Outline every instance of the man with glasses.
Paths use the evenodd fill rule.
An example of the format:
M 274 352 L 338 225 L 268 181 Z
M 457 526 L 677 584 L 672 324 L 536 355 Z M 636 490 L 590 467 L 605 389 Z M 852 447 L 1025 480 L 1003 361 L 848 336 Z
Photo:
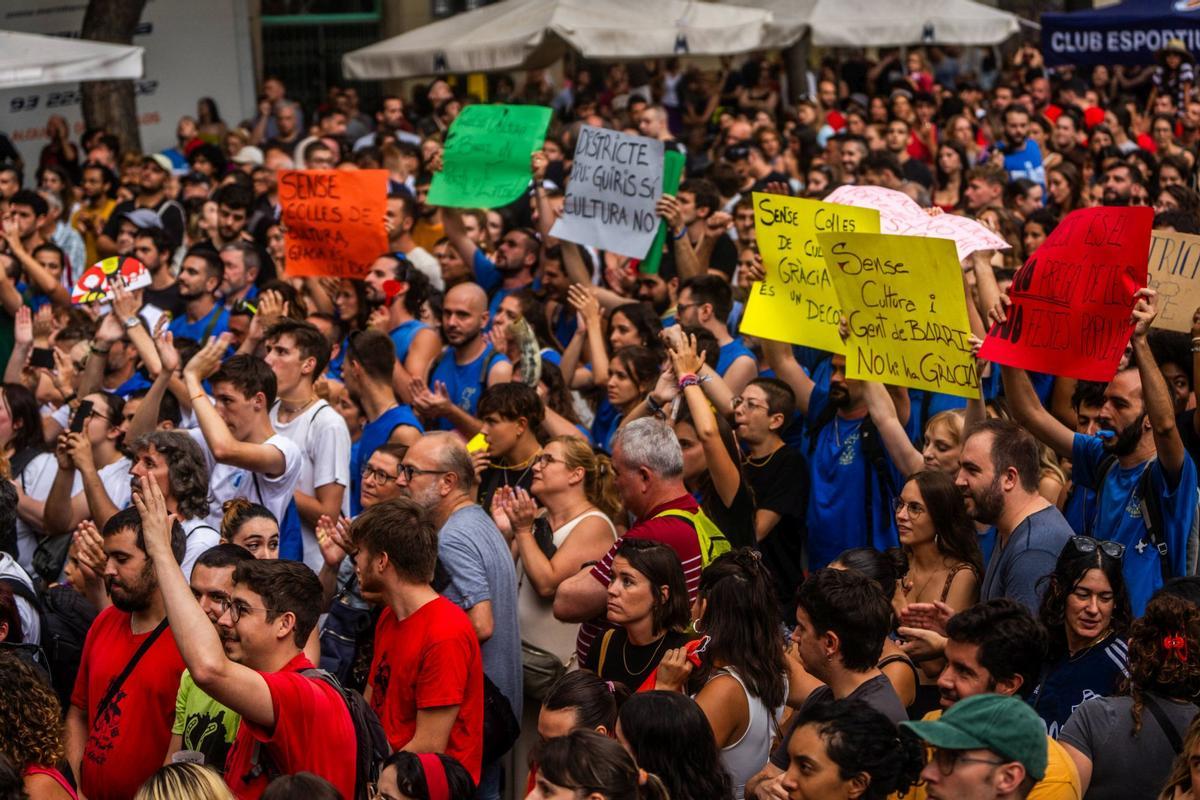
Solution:
M 938 720 L 900 723 L 931 746 L 931 756 L 922 774 L 928 798 L 951 800 L 1024 800 L 1047 773 L 1047 740 L 1040 720 L 1028 705 L 1017 698 L 986 694 L 960 701 Z
M 466 612 L 481 644 L 484 672 L 506 698 L 519 720 L 521 714 L 523 677 L 517 610 L 517 586 L 513 559 L 509 546 L 488 513 L 474 501 L 477 481 L 473 460 L 459 436 L 448 432 L 427 433 L 409 448 L 400 467 L 400 485 L 403 493 L 428 512 L 437 528 L 438 561 L 449 575 L 449 583 L 440 592 Z M 499 797 L 500 763 L 484 764 L 479 798 Z
M 236 797 L 258 798 L 275 775 L 309 771 L 330 781 L 343 797 L 354 797 L 356 781 L 357 737 L 345 700 L 331 684 L 303 672 L 314 668 L 302 651 L 322 612 L 322 592 L 318 578 L 305 564 L 284 560 L 248 560 L 235 566 L 230 597 L 220 603 L 220 614 L 215 628 L 170 557 L 168 519 L 164 498 L 154 482 L 146 479 L 134 500 L 141 517 L 146 551 L 160 577 L 162 600 L 175 642 L 196 686 L 242 717 L 225 765 L 225 780 Z
M 803 578 L 802 550 L 808 494 L 807 464 L 801 453 L 785 444 L 781 434 L 791 424 L 795 408 L 795 395 L 787 384 L 775 378 L 756 378 L 733 400 L 735 431 L 739 439 L 748 449 L 743 461 L 743 470 L 755 497 L 754 529 L 759 549 L 775 580 L 776 591 L 785 620 L 790 620 L 794 591 Z
M 45 502 L 44 524 L 47 535 L 63 535 L 72 532 L 85 519 L 91 518 L 99 528 L 118 511 L 128 506 L 130 498 L 129 471 L 132 462 L 122 453 L 124 401 L 117 395 L 106 392 L 98 392 L 86 396 L 82 402 L 91 404 L 91 409 L 80 433 L 68 431 L 60 434 L 55 453 L 59 468 Z
M 741 340 L 731 335 L 727 322 L 733 306 L 732 290 L 726 279 L 711 273 L 687 279 L 681 287 L 676 308 L 676 317 L 679 325 L 703 327 L 714 335 L 720 348 L 718 362 L 711 365 L 735 394 L 740 393 L 758 374 L 758 359 Z

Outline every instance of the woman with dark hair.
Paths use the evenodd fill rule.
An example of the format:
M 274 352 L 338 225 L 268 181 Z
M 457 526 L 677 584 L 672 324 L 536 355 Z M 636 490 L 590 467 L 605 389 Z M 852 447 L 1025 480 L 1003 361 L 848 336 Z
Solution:
M 1195 190 L 1180 184 L 1171 184 L 1160 188 L 1152 206 L 1157 214 L 1169 211 L 1179 211 L 1195 217 L 1200 210 L 1200 195 Z
M 651 691 L 635 695 L 621 707 L 616 733 L 617 739 L 631 754 L 639 767 L 659 777 L 672 800 L 728 800 L 742 797 L 741 788 L 733 785 L 705 712 L 695 701 L 675 691 Z
M 1147 787 L 1160 787 L 1168 777 L 1176 751 L 1171 739 L 1180 740 L 1200 708 L 1194 702 L 1200 691 L 1200 608 L 1171 595 L 1158 595 L 1150 601 L 1143 616 L 1132 623 L 1128 637 L 1129 675 L 1118 697 L 1090 697 L 1077 707 L 1059 733 L 1059 740 L 1078 769 L 1083 794 L 1090 800 L 1120 800 L 1147 795 Z
M 925 763 L 924 749 L 915 737 L 901 734 L 886 716 L 859 700 L 844 699 L 839 701 L 815 704 L 802 711 L 787 745 L 790 765 L 784 782 L 794 787 L 790 796 L 814 800 L 842 800 L 853 797 L 859 800 L 880 800 L 894 794 L 903 794 L 917 782 Z
M 204 175 L 215 182 L 219 182 L 225 174 L 227 165 L 223 152 L 215 145 L 205 142 L 194 147 L 187 155 L 189 165 L 192 172 Z
M 1051 209 L 1042 208 L 1032 213 L 1022 223 L 1021 237 L 1025 258 L 1030 258 L 1057 226 L 1059 220 Z
M 1049 735 L 1055 739 L 1073 710 L 1089 697 L 1112 695 L 1123 678 L 1128 676 L 1128 646 L 1123 637 L 1128 630 L 1132 615 L 1129 598 L 1122 572 L 1123 544 L 1076 535 L 1064 547 L 1048 580 L 1039 611 L 1039 619 L 1048 633 L 1049 645 L 1046 664 L 1029 702 L 1046 723 Z
M 589 730 L 576 730 L 565 736 L 548 740 L 538 751 L 539 772 L 534 789 L 526 800 L 558 800 L 570 796 L 578 800 L 597 798 L 601 800 L 672 800 L 657 776 L 639 769 L 632 756 L 615 740 Z
M 3 700 L 0 704 L 0 755 L 8 757 L 22 776 L 25 790 L 31 798 L 39 800 L 75 800 L 75 792 L 56 767 L 66 759 L 63 724 L 59 702 L 53 691 L 37 671 L 14 654 L 0 651 L 0 686 L 4 687 Z
M 617 628 L 605 631 L 599 643 L 593 644 L 583 666 L 603 679 L 622 683 L 633 692 L 651 681 L 655 669 L 668 651 L 682 646 L 694 637 L 682 632 L 689 624 L 688 596 L 683 568 L 674 550 L 651 540 L 625 538 L 618 546 L 612 565 L 612 578 L 607 593 L 607 620 Z
M 257 559 L 277 559 L 279 546 L 279 524 L 274 514 L 264 506 L 251 502 L 244 497 L 236 497 L 224 502 L 222 507 L 223 513 L 220 532 L 222 541 L 238 545 L 246 549 Z
M 606 369 L 606 395 L 597 408 L 591 432 L 596 449 L 611 453 L 612 442 L 616 432 L 632 410 L 636 407 L 654 386 L 660 374 L 660 357 L 652 350 L 639 344 L 621 348 L 613 355 Z M 597 369 L 597 379 L 601 375 Z
M 648 304 L 639 302 L 634 302 L 619 306 L 612 310 L 609 317 L 609 332 L 608 341 L 614 351 L 630 345 L 639 345 L 653 350 L 660 347 L 659 335 L 662 329 L 661 321 Z
M 934 205 L 947 212 L 954 211 L 961 206 L 966 182 L 965 175 L 970 166 L 965 149 L 957 142 L 948 140 L 943 142 L 938 146 L 935 164 L 935 181 L 932 199 Z
M 1078 168 L 1070 162 L 1064 162 L 1047 170 L 1047 208 L 1060 220 L 1072 211 L 1085 206 L 1083 178 Z
M 348 331 L 365 330 L 371 309 L 366 292 L 365 282 L 359 280 L 343 279 L 340 283 L 334 298 L 334 306 L 337 317 Z M 343 351 L 346 345 L 343 341 Z
M 784 657 L 784 639 L 777 621 L 778 602 L 771 576 L 761 562 L 761 557 L 750 548 L 741 548 L 718 557 L 702 572 L 693 611 L 695 629 L 707 637 L 698 669 L 694 669 L 685 649 L 670 650 L 659 665 L 656 688 L 691 692 L 707 719 L 738 798 L 742 796 L 746 781 L 756 774 L 769 757 L 772 740 L 778 729 L 778 718 L 787 698 L 787 664 Z
M 392 754 L 383 764 L 376 787 L 376 800 L 470 800 L 474 797 L 476 788 L 467 770 L 453 757 L 445 754 L 419 753 L 399 751 Z
M 1170 776 L 1156 800 L 1194 800 L 1200 793 L 1200 714 L 1191 724 L 1183 741 L 1183 746 L 1176 758 Z
M 582 424 L 575 406 L 574 397 L 568 387 L 558 364 L 543 359 L 536 390 L 545 408 L 545 413 L 539 438 L 551 438 L 557 436 L 579 436 L 590 444 L 592 434 Z
M 950 476 L 938 470 L 921 470 L 907 479 L 895 504 L 895 514 L 900 544 L 909 567 L 901 577 L 898 599 L 901 609 L 911 603 L 944 602 L 957 612 L 977 602 L 983 566 L 976 533 L 960 492 Z
M 223 144 L 228 129 L 220 114 L 216 102 L 210 97 L 201 97 L 197 103 L 197 113 L 196 124 L 199 136 L 205 141 L 214 145 L 219 145 Z
M 50 491 L 57 473 L 57 460 L 53 454 L 45 451 L 42 433 L 42 423 L 37 401 L 33 393 L 23 385 L 15 383 L 0 384 L 0 456 L 9 464 L 10 478 L 18 487 L 17 518 L 17 542 L 18 562 L 27 573 L 33 575 L 32 560 L 43 530 L 44 502 Z

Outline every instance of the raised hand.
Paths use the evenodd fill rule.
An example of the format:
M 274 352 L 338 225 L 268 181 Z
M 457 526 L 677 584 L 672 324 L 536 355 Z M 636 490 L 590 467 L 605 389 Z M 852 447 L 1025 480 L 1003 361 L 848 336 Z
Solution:
M 505 487 L 509 490 L 505 493 L 504 508 L 505 512 L 511 521 L 515 532 L 532 534 L 534 522 L 538 509 L 537 503 L 526 489 L 519 487 L 513 488 Z
M 226 332 L 213 338 L 190 359 L 184 370 L 185 376 L 192 376 L 201 382 L 216 372 L 219 367 L 232 339 L 230 333 Z
M 76 557 L 79 563 L 99 574 L 103 574 L 107 555 L 103 548 L 103 538 L 94 522 L 89 519 L 80 523 L 75 532 L 73 538 L 76 549 Z
M 543 150 L 537 150 L 531 156 L 531 172 L 533 180 L 537 183 L 541 183 L 544 179 L 549 162 L 548 158 Z
M 17 312 L 14 319 L 14 340 L 16 345 L 21 346 L 32 347 L 34 338 L 32 316 L 29 306 L 22 306 Z
M 112 303 L 115 314 L 122 321 L 137 316 L 142 306 L 140 295 L 127 289 L 121 280 L 110 280 L 110 286 L 112 293 Z
M 601 313 L 599 301 L 594 291 L 580 284 L 572 284 L 568 289 L 568 301 L 575 310 L 581 315 L 588 326 L 598 326 L 601 320 Z
M 1147 287 L 1138 290 L 1134 296 L 1135 303 L 1131 317 L 1131 323 L 1134 328 L 1133 337 L 1140 338 L 1145 337 L 1149 332 L 1152 324 L 1158 313 L 1157 302 L 1157 292 L 1153 289 Z
M 674 371 L 677 376 L 696 375 L 704 365 L 705 357 L 703 353 L 697 353 L 696 336 L 689 334 L 682 335 L 675 346 L 669 347 L 668 351 Z
M 33 332 L 33 338 L 35 345 L 47 345 L 60 327 L 55 318 L 52 306 L 48 304 L 42 306 L 33 316 L 32 322 Z
M 173 342 L 173 334 L 168 330 L 162 330 L 156 336 L 156 346 L 163 370 L 168 374 L 173 374 L 179 369 L 181 358 Z
M 656 213 L 665 220 L 673 234 L 683 227 L 683 218 L 682 209 L 676 197 L 664 193 L 660 198 L 656 204 Z

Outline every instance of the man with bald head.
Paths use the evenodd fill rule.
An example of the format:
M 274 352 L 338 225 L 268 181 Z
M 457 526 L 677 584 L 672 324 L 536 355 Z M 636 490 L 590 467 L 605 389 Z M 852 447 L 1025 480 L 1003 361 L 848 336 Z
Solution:
M 435 588 L 466 612 L 480 641 L 485 675 L 501 690 L 519 720 L 522 706 L 522 666 L 517 614 L 515 569 L 509 547 L 488 513 L 475 502 L 476 476 L 472 460 L 460 437 L 452 433 L 436 432 L 426 434 L 408 448 L 400 466 L 398 480 L 402 492 L 427 510 L 438 527 L 438 561 L 449 576 L 449 584 Z M 498 762 L 483 765 L 478 797 L 499 797 L 500 768 Z
M 475 416 L 479 397 L 485 388 L 511 380 L 512 366 L 504 355 L 499 353 L 481 335 L 489 319 L 487 295 L 479 285 L 469 282 L 453 286 L 445 296 L 442 315 L 442 331 L 449 344 L 434 361 L 430 372 L 429 389 L 415 394 L 413 405 L 432 427 L 444 430 L 457 430 L 469 437 L 481 430 L 482 424 Z

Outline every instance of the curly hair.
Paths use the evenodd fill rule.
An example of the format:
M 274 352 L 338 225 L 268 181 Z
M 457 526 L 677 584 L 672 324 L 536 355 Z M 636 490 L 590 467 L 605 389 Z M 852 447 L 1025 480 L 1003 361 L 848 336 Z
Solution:
M 870 781 L 862 797 L 866 800 L 878 800 L 894 793 L 903 794 L 919 780 L 919 775 L 924 765 L 924 749 L 913 736 L 901 732 L 881 713 L 859 700 L 845 699 L 839 701 L 818 703 L 803 710 L 799 715 L 794 732 L 808 725 L 815 726 L 825 746 L 828 756 L 837 766 L 842 780 L 849 780 L 864 773 Z
M 1113 605 L 1110 624 L 1113 631 L 1123 636 L 1128 629 L 1132 618 L 1130 601 L 1122 570 L 1122 562 L 1103 552 L 1100 548 L 1088 553 L 1082 553 L 1069 543 L 1061 552 L 1054 570 L 1042 580 L 1048 581 L 1038 613 L 1038 619 L 1046 630 L 1049 644 L 1048 656 L 1052 661 L 1067 656 L 1068 648 L 1066 625 L 1066 609 L 1067 599 L 1090 570 L 1095 569 L 1103 573 L 1109 582 L 1113 593 Z
M 210 512 L 209 495 L 209 473 L 203 453 L 197 443 L 187 434 L 174 431 L 155 431 L 138 437 L 132 444 L 132 450 L 139 455 L 151 446 L 166 459 L 169 469 L 169 486 L 172 495 L 177 501 L 180 515 L 185 519 L 205 518 Z
M 1123 682 L 1122 691 L 1133 698 L 1132 714 L 1135 734 L 1140 731 L 1146 692 L 1169 698 L 1190 699 L 1200 693 L 1200 608 L 1172 595 L 1159 594 L 1150 601 L 1142 617 L 1133 622 L 1128 639 L 1129 677 Z M 1182 636 L 1187 645 L 1181 655 L 1167 648 L 1164 639 Z
M 63 723 L 60 718 L 61 708 L 54 692 L 33 668 L 10 653 L 0 650 L 0 685 L 4 686 L 5 703 L 0 703 L 0 753 L 9 756 L 22 772 L 29 765 L 55 765 L 65 758 Z

